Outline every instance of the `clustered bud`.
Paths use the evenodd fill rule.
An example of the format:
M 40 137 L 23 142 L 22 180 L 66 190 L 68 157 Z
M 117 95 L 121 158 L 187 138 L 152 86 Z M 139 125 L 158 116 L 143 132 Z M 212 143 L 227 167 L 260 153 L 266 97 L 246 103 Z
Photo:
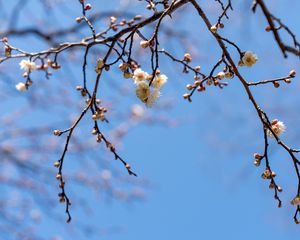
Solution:
M 254 153 L 254 159 L 255 157 L 254 164 L 254 165 L 258 167 L 259 165 L 260 167 L 261 161 L 263 158 L 263 156 L 262 155 L 258 153 Z
M 271 179 L 272 177 L 272 171 L 271 173 L 270 169 L 267 168 L 262 174 L 261 177 L 264 179 Z
M 107 109 L 103 107 L 100 107 L 99 109 L 98 107 L 92 116 L 92 119 L 95 121 L 99 120 L 103 121 L 107 118 L 105 118 L 105 114 L 107 111 Z

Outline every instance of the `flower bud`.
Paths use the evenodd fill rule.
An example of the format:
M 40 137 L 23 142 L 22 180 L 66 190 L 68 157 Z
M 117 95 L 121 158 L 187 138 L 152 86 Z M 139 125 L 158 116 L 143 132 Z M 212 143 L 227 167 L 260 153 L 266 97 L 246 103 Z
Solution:
M 269 25 L 265 27 L 265 31 L 267 31 L 268 32 L 272 30 L 270 29 L 272 29 L 270 25 Z
M 218 28 L 217 29 L 217 25 L 212 25 L 210 28 L 211 32 L 216 33 Z
M 294 69 L 290 71 L 289 74 L 290 77 L 295 77 L 296 73 Z
M 187 62 L 191 62 L 192 60 L 192 58 L 190 54 L 189 53 L 185 53 L 187 54 L 184 54 L 184 59 L 183 60 Z
M 149 46 L 149 42 L 144 40 L 140 41 L 140 47 L 143 48 L 147 48 Z
M 190 84 L 187 84 L 186 86 L 187 90 L 192 90 L 193 88 L 194 87 Z
M 123 78 L 129 79 L 127 78 L 132 78 L 133 76 L 134 75 L 128 72 L 124 72 L 123 76 L 125 77 Z
M 82 86 L 78 85 L 77 87 L 76 85 L 76 90 L 79 91 L 80 91 L 84 88 Z
M 53 131 L 53 134 L 56 136 L 60 136 L 61 135 L 61 131 L 56 129 L 56 130 Z
M 86 4 L 84 9 L 87 11 L 92 9 L 92 5 L 90 4 Z
M 254 165 L 258 167 L 259 165 L 260 167 L 260 160 L 256 159 L 255 159 L 253 163 L 254 163 Z
M 110 19 L 111 24 L 114 24 L 116 22 L 117 18 L 113 16 L 111 16 Z
M 219 72 L 216 76 L 217 78 L 221 80 L 225 78 L 225 73 L 223 72 Z
M 84 19 L 82 17 L 78 17 L 75 19 L 77 23 L 79 23 Z
M 275 88 L 279 88 L 280 86 L 280 84 L 279 83 L 275 81 L 274 83 L 273 81 L 273 84 Z
M 263 156 L 262 155 L 258 153 L 254 153 L 254 158 L 256 159 L 260 159 L 258 160 L 262 159 Z
M 56 161 L 54 164 L 54 165 L 57 169 L 60 165 L 60 162 Z
M 131 168 L 131 167 L 127 162 L 125 166 L 129 171 Z
M 186 99 L 190 98 L 190 94 L 189 93 L 185 93 L 184 95 L 183 93 L 183 98 Z
M 195 66 L 194 69 L 195 71 L 199 72 L 201 68 L 200 66 Z

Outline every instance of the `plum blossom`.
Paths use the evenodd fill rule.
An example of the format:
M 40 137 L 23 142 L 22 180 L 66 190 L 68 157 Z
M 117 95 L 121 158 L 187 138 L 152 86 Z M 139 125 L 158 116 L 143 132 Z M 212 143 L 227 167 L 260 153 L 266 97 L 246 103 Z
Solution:
M 136 85 L 139 82 L 147 79 L 148 73 L 144 71 L 140 68 L 138 68 L 134 71 L 133 76 L 133 78 Z
M 242 66 L 247 65 L 245 66 L 250 67 L 257 62 L 258 59 L 256 54 L 255 54 L 250 51 L 246 51 L 243 56 L 241 60 L 241 64 Z
M 32 71 L 36 69 L 36 65 L 35 62 L 33 62 L 29 60 L 25 60 L 23 59 L 19 64 L 21 69 L 24 70 L 28 72 Z
M 271 124 L 271 128 L 274 133 L 275 133 L 277 137 L 281 135 L 286 129 L 286 127 L 284 123 L 283 122 L 276 119 L 275 119 L 273 120 L 272 120 Z M 269 129 L 267 133 L 269 135 L 267 136 L 274 137 L 272 132 Z
M 21 92 L 26 91 L 27 87 L 25 86 L 27 85 L 21 82 L 19 82 L 19 83 L 15 85 L 16 89 Z
M 160 91 L 158 89 L 154 89 L 150 94 L 146 102 L 146 106 L 148 107 L 152 107 L 157 100 L 161 95 Z
M 142 102 L 146 102 L 150 94 L 150 88 L 148 83 L 144 80 L 137 82 L 136 90 L 136 94 L 137 96 Z
M 160 91 L 159 90 L 166 84 L 168 77 L 165 75 L 160 73 L 156 74 L 154 78 L 151 77 L 154 75 L 149 75 L 148 73 L 144 71 L 140 68 L 137 68 L 133 73 L 132 79 L 133 77 L 134 81 L 135 85 L 136 83 L 136 87 L 135 91 L 138 98 L 143 102 L 144 102 L 147 107 L 152 107 L 157 100 L 161 95 Z M 150 86 L 150 81 L 153 79 L 153 80 Z
M 163 74 L 158 74 L 160 75 L 157 75 L 154 79 L 152 83 L 152 86 L 157 89 L 159 89 L 166 83 L 168 78 L 167 76 Z

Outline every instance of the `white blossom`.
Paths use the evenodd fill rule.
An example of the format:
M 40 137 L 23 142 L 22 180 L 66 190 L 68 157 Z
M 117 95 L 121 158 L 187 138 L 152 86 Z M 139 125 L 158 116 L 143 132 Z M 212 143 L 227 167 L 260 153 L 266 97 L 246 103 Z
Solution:
M 148 107 L 152 107 L 157 100 L 161 95 L 160 91 L 158 89 L 154 89 L 150 94 L 146 102 L 146 106 Z
M 150 88 L 148 83 L 144 80 L 137 82 L 136 90 L 136 94 L 139 99 L 143 102 L 146 102 L 150 94 Z
M 257 62 L 258 58 L 257 59 L 257 55 L 256 55 L 250 51 L 246 51 L 243 56 L 242 59 L 242 65 L 247 65 L 245 66 L 250 67 Z
M 272 131 L 277 135 L 275 136 L 280 136 L 286 129 L 286 127 L 284 123 L 283 122 L 276 119 L 274 119 L 271 123 L 271 127 Z M 267 136 L 274 137 L 272 132 L 269 129 L 267 133 L 269 135 Z
M 19 82 L 19 83 L 15 85 L 16 89 L 21 92 L 26 91 L 26 89 L 27 89 L 25 84 L 21 82 Z
M 148 73 L 147 73 L 140 68 L 138 68 L 134 71 L 133 76 L 133 78 L 135 82 L 136 85 L 139 82 L 147 79 Z
M 167 76 L 163 74 L 160 74 L 156 76 L 153 81 L 152 84 L 153 87 L 158 89 L 162 87 L 167 81 L 168 77 Z
M 23 59 L 19 64 L 21 69 L 27 71 L 32 71 L 36 69 L 36 65 L 35 62 L 33 62 L 29 60 L 25 60 Z

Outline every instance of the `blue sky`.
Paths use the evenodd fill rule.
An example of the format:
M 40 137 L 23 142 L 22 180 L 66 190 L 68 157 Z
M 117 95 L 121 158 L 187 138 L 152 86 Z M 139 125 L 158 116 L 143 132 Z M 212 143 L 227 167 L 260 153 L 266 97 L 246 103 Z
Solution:
M 294 211 L 289 202 L 296 190 L 296 180 L 289 157 L 273 143 L 270 148 L 270 156 L 277 173 L 280 184 L 284 190 L 281 195 L 284 202 L 282 209 L 278 209 L 266 182 L 260 178 L 263 168 L 255 168 L 252 163 L 252 154 L 263 149 L 263 133 L 255 112 L 237 78 L 230 81 L 229 86 L 223 90 L 211 88 L 203 94 L 195 94 L 192 104 L 184 101 L 181 96 L 185 91 L 184 85 L 192 81 L 192 75 L 186 76 L 182 74 L 180 66 L 163 59 L 160 68 L 170 78 L 160 101 L 170 101 L 173 106 L 169 111 L 162 111 L 156 108 L 145 110 L 154 115 L 158 113 L 178 123 L 176 127 L 167 127 L 163 125 L 144 125 L 132 128 L 123 140 L 120 152 L 131 164 L 141 178 L 149 179 L 151 183 L 147 190 L 147 200 L 130 203 L 119 202 L 114 200 L 106 201 L 96 198 L 92 192 L 78 188 L 70 182 L 72 194 L 88 196 L 92 212 L 86 212 L 78 205 L 72 206 L 73 222 L 68 225 L 46 217 L 37 227 L 39 234 L 46 238 L 55 235 L 60 236 L 64 239 L 101 239 L 96 234 L 84 236 L 73 230 L 81 226 L 81 222 L 92 223 L 98 232 L 105 228 L 103 239 L 141 239 L 145 240 L 160 239 L 245 239 L 299 239 L 300 227 L 295 225 L 292 218 Z M 259 61 L 252 69 L 246 68 L 240 70 L 249 81 L 254 81 L 286 75 L 292 69 L 300 70 L 299 58 L 292 56 L 284 60 L 270 33 L 264 31 L 266 22 L 259 10 L 254 16 L 249 9 L 249 5 L 240 1 L 233 1 L 234 11 L 225 23 L 224 34 L 239 44 L 243 50 L 250 50 L 258 54 Z M 269 113 L 270 118 L 278 118 L 287 124 L 288 129 L 282 138 L 292 146 L 299 147 L 299 86 L 298 76 L 291 85 L 283 85 L 279 90 L 271 86 L 263 86 L 253 91 L 263 109 Z M 194 61 L 208 71 L 220 55 L 216 44 L 205 31 L 204 25 L 189 7 L 174 17 L 177 30 L 183 29 L 188 35 L 196 50 Z M 299 24 L 296 22 L 300 1 L 289 1 L 266 1 L 274 12 L 280 16 L 298 34 Z M 66 14 L 62 11 L 55 11 L 58 20 L 53 23 L 66 25 L 70 24 L 79 13 L 79 8 L 62 1 L 70 11 Z M 184 53 L 183 48 L 167 38 L 162 36 L 161 44 L 180 56 Z M 106 11 L 113 8 L 118 1 L 107 1 L 105 5 L 97 1 L 91 1 L 95 10 Z M 115 107 L 114 112 L 122 111 L 138 100 L 129 95 L 124 97 L 123 103 L 119 107 Z M 80 74 L 81 68 L 70 64 L 76 80 L 70 84 L 76 86 L 81 80 Z M 29 50 L 33 47 L 38 49 L 45 47 L 39 44 L 33 46 L 15 39 L 16 44 Z M 109 83 L 104 81 L 102 87 L 103 97 L 111 98 Z M 40 121 L 63 121 L 66 114 L 54 117 L 44 116 Z M 115 84 L 123 80 L 116 71 L 106 78 L 113 78 Z M 128 9 L 133 13 L 138 13 L 142 3 L 133 3 L 134 7 Z M 37 6 L 37 14 L 34 18 L 45 18 L 45 13 Z M 215 9 L 205 4 L 208 13 L 214 18 Z M 140 56 L 147 69 L 147 58 Z M 175 28 L 170 20 L 166 25 Z M 119 123 L 112 119 L 112 127 Z M 122 168 L 117 162 L 111 161 L 118 167 Z M 57 81 L 58 76 L 54 76 L 52 81 Z M 59 213 L 63 216 L 63 205 Z M 110 229 L 112 233 L 104 234 Z M 29 24 L 22 21 L 18 24 Z M 50 160 L 49 168 L 53 166 Z M 92 65 L 89 72 L 93 71 Z M 22 101 L 18 98 L 14 101 Z

